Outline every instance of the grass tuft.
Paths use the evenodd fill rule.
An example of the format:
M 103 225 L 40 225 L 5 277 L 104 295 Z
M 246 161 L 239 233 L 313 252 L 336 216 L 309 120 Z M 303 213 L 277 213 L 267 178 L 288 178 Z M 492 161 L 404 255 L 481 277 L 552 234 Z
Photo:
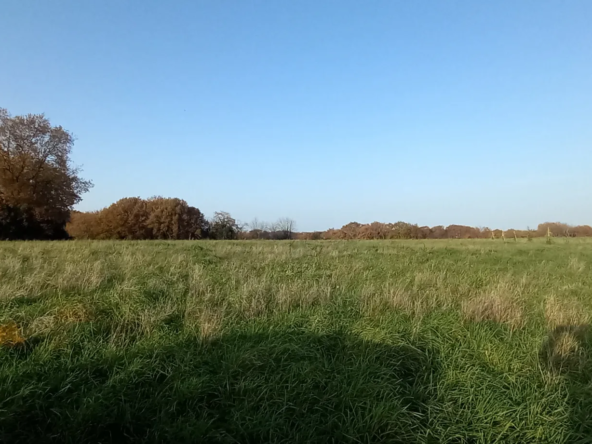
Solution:
M 470 299 L 462 303 L 462 311 L 465 319 L 472 322 L 477 322 L 490 321 L 507 325 L 512 329 L 517 329 L 522 327 L 525 323 L 524 310 L 517 299 L 503 290 L 499 290 Z
M 549 329 L 555 329 L 559 327 L 570 326 L 575 326 L 589 323 L 590 316 L 589 312 L 581 302 L 572 298 L 566 298 L 560 299 L 554 295 L 546 299 L 545 304 L 545 318 Z

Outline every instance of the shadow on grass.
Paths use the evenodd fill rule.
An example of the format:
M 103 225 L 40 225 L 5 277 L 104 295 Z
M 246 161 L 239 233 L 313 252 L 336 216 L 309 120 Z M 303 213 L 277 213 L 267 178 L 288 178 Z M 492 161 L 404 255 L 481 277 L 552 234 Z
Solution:
M 548 371 L 565 378 L 569 397 L 570 409 L 570 437 L 569 442 L 580 443 L 592 443 L 592 329 L 590 325 L 566 325 L 560 326 L 551 331 L 541 347 L 540 356 L 541 362 Z
M 438 359 L 431 350 L 411 345 L 392 346 L 365 341 L 347 334 L 316 335 L 283 330 L 262 334 L 235 334 L 202 343 L 193 338 L 175 339 L 167 344 L 140 344 L 129 350 L 78 349 L 75 354 L 36 360 L 33 353 L 26 356 L 12 356 L 15 372 L 9 382 L 0 383 L 0 442 L 175 442 L 248 443 L 271 442 L 408 442 L 428 441 L 428 409 L 433 398 L 438 372 Z
M 6 308 L 16 307 L 17 308 L 23 308 L 34 305 L 43 301 L 43 295 L 30 295 L 26 296 L 21 296 L 10 298 L 1 303 L 6 306 Z

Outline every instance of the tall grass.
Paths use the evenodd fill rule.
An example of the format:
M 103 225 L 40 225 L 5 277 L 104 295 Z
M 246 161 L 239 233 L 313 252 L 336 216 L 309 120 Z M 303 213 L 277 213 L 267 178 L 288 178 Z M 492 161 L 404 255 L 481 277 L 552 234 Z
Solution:
M 592 432 L 592 370 L 590 333 L 592 242 L 578 239 L 550 244 L 541 240 L 506 242 L 498 240 L 439 241 L 206 242 L 17 242 L 0 244 L 0 363 L 0 442 L 375 442 L 426 443 L 591 442 Z

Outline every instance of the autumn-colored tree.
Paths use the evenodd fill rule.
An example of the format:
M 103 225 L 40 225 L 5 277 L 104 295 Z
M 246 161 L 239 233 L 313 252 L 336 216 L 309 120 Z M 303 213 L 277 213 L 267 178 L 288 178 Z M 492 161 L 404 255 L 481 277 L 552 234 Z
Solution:
M 588 237 L 592 236 L 592 227 L 588 225 L 580 225 L 573 228 L 573 230 L 574 236 L 581 237 L 587 236 Z
M 447 234 L 446 229 L 444 226 L 439 225 L 439 226 L 432 227 L 430 231 L 430 239 L 443 239 L 447 238 Z
M 414 239 L 418 238 L 418 234 L 417 225 L 414 225 L 400 221 L 390 225 L 390 234 L 389 238 L 394 239 Z
M 330 229 L 325 231 L 322 235 L 323 239 L 331 240 L 340 239 L 341 231 L 341 230 L 336 229 L 332 228 Z
M 200 239 L 205 231 L 206 220 L 202 213 L 197 208 L 189 206 L 184 200 L 173 198 L 153 197 L 147 201 L 148 217 L 146 225 L 152 234 L 152 238 L 159 239 Z
M 539 224 L 537 228 L 537 236 L 546 236 L 548 228 L 550 231 L 552 236 L 556 237 L 571 236 L 573 235 L 573 227 L 567 224 L 559 222 L 544 222 L 546 223 Z
M 493 230 L 492 231 L 492 238 L 496 239 L 500 239 L 502 236 L 503 232 L 504 231 L 499 229 L 495 229 Z
M 480 238 L 480 230 L 476 228 L 468 226 L 458 225 L 451 225 L 446 228 L 447 237 L 450 238 L 466 239 L 473 238 Z
M 324 239 L 323 235 L 324 233 L 320 231 L 314 231 L 312 232 L 308 232 L 294 233 L 294 235 L 295 239 L 302 240 L 320 240 Z
M 5 109 L 0 109 L 0 205 L 4 223 L 29 220 L 32 216 L 35 220 L 35 224 L 42 232 L 36 237 L 45 238 L 65 237 L 66 233 L 64 229 L 73 206 L 81 200 L 81 195 L 90 189 L 92 183 L 79 177 L 79 169 L 72 166 L 70 156 L 74 141 L 73 136 L 60 126 L 53 126 L 44 115 L 11 116 Z M 14 217 L 17 213 L 23 217 Z M 1 230 L 7 231 L 5 226 Z
M 379 222 L 373 222 L 369 224 L 358 225 L 349 224 L 341 230 L 351 233 L 348 238 L 357 239 L 387 239 L 389 234 L 388 226 Z
M 67 227 L 68 232 L 72 237 L 79 239 L 199 239 L 207 235 L 207 222 L 200 210 L 187 204 L 183 199 L 156 197 L 146 200 L 136 197 L 122 199 L 99 212 L 85 213 L 74 212 Z
M 102 225 L 102 215 L 100 211 L 86 212 L 73 211 L 70 216 L 70 219 L 66 226 L 66 230 L 70 237 L 77 239 L 105 239 L 109 237 L 105 235 L 105 231 Z
M 429 239 L 431 234 L 431 228 L 428 226 L 421 226 L 423 227 L 418 227 L 418 239 Z
M 346 225 L 344 225 L 339 231 L 343 234 L 338 238 L 345 239 L 359 239 L 359 232 L 362 226 L 363 225 L 357 222 L 352 222 Z
M 147 224 L 150 215 L 147 202 L 140 198 L 134 196 L 129 198 L 123 198 L 101 211 L 96 222 L 99 226 L 100 233 L 99 238 L 131 240 L 149 239 L 153 237 L 150 229 Z

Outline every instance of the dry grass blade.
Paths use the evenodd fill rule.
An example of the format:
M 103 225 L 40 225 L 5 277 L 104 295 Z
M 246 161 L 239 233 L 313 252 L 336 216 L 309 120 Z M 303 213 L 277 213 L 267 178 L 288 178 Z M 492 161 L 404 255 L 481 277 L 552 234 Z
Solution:
M 512 297 L 502 293 L 495 293 L 491 294 L 487 294 L 465 301 L 462 305 L 462 311 L 465 319 L 475 322 L 490 321 L 508 325 L 513 329 L 521 328 L 524 324 L 524 312 L 522 306 Z

